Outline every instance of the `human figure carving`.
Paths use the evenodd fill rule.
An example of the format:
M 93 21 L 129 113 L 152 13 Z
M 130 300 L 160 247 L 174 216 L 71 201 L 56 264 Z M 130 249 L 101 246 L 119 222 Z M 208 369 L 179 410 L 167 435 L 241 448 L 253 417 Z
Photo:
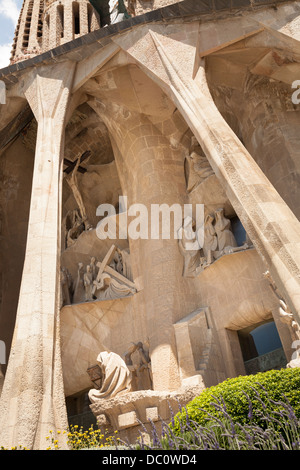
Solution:
M 78 267 L 77 276 L 74 287 L 73 303 L 79 303 L 83 301 L 85 292 L 83 278 L 84 272 L 83 263 L 78 263 Z
M 197 269 L 200 264 L 200 246 L 197 240 L 195 232 L 193 228 L 195 224 L 194 220 L 190 217 L 187 217 L 184 221 L 182 228 L 180 229 L 179 240 L 179 248 L 184 258 L 183 277 L 195 277 L 197 273 Z
M 99 400 L 112 398 L 129 392 L 132 390 L 131 383 L 131 374 L 123 359 L 118 355 L 112 352 L 108 352 L 104 351 L 99 354 L 97 358 L 97 362 L 101 368 L 102 378 L 101 389 L 91 389 L 88 395 L 91 402 L 94 403 Z
M 184 166 L 187 192 L 189 193 L 193 190 L 206 179 L 210 176 L 214 175 L 214 172 L 211 166 L 203 152 L 198 142 L 194 136 L 193 136 L 191 140 L 191 148 L 188 156 L 186 156 Z
M 186 156 L 185 163 L 185 171 L 187 191 L 189 193 L 194 190 L 197 186 L 207 179 L 208 177 L 213 175 L 214 173 L 206 157 L 195 152 L 193 152 Z
M 77 204 L 78 205 L 82 221 L 84 224 L 85 230 L 90 230 L 92 227 L 88 220 L 88 219 L 85 206 L 79 189 L 77 178 L 77 174 L 78 168 L 80 164 L 80 158 L 78 158 L 75 166 L 72 172 L 66 179 L 72 191 Z
M 122 274 L 123 270 L 122 259 L 119 253 L 120 250 L 117 248 L 115 252 L 114 257 L 110 264 L 110 267 L 119 273 Z
M 77 209 L 74 210 L 67 214 L 66 221 L 66 246 L 67 248 L 71 246 L 75 243 L 77 239 L 84 230 L 84 224 L 82 219 Z
M 85 290 L 85 300 L 88 301 L 92 301 L 93 299 L 93 276 L 90 265 L 87 265 L 86 270 L 83 277 L 83 282 Z
M 92 257 L 90 261 L 90 265 L 93 281 L 95 280 L 97 276 L 97 272 L 96 259 L 95 257 Z
M 269 282 L 271 288 L 279 301 L 279 305 L 278 309 L 279 309 L 280 320 L 288 325 L 290 332 L 292 340 L 298 348 L 300 344 L 300 328 L 299 324 L 295 321 L 294 316 L 292 312 L 283 298 L 279 292 L 277 287 L 271 276 L 269 271 L 266 271 L 263 275 Z M 296 357 L 291 360 L 287 365 L 287 368 L 300 367 L 300 350 L 298 349 L 294 354 Z
M 215 230 L 217 235 L 218 243 L 218 251 L 220 252 L 227 247 L 236 247 L 237 245 L 235 238 L 231 230 L 231 221 L 224 216 L 224 210 L 225 209 L 221 208 L 215 211 Z
M 61 269 L 61 275 L 60 279 L 61 283 L 61 307 L 65 305 L 70 305 L 72 302 L 71 298 L 72 294 L 71 290 L 72 286 L 72 279 L 70 274 L 67 268 L 63 267 Z
M 152 375 L 151 362 L 149 352 L 145 351 L 142 341 L 137 343 L 132 343 L 128 351 L 125 355 L 125 362 L 127 366 L 132 373 L 134 383 L 137 390 L 147 390 L 152 389 L 153 383 Z
M 208 265 L 209 265 L 213 262 L 214 258 L 214 252 L 217 250 L 218 244 L 217 234 L 215 228 L 213 224 L 214 220 L 214 216 L 212 214 L 208 214 L 205 218 L 204 225 L 204 237 L 203 252 L 206 259 L 207 266 Z
M 108 300 L 125 297 L 136 293 L 136 289 L 129 286 L 118 281 L 108 274 L 104 272 L 101 276 L 100 279 L 93 282 L 94 286 L 93 293 L 97 298 L 99 300 Z
M 128 279 L 132 281 L 133 279 L 131 267 L 131 261 L 130 254 L 129 250 L 125 249 L 121 250 L 119 248 L 115 249 L 119 256 L 119 263 L 117 266 L 117 271 L 121 274 Z

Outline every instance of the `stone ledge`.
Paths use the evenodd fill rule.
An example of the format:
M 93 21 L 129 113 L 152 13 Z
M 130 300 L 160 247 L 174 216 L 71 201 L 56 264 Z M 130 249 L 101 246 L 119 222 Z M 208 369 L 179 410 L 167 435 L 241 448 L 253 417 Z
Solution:
M 145 435 L 145 430 L 151 432 L 152 423 L 156 423 L 158 433 L 163 422 L 168 424 L 172 418 L 179 410 L 203 391 L 205 387 L 201 381 L 198 385 L 187 386 L 173 392 L 169 392 L 148 390 L 131 392 L 105 400 L 101 400 L 89 406 L 97 420 L 99 428 L 107 431 L 112 435 L 117 431 L 119 436 L 134 443 L 141 433 Z

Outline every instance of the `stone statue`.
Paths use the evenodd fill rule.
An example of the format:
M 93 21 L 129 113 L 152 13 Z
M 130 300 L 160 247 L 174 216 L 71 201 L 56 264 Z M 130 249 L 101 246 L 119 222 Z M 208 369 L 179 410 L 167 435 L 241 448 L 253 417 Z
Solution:
M 201 147 L 193 135 L 191 143 L 191 150 L 188 156 L 187 155 L 184 164 L 187 192 L 189 193 L 193 190 L 206 179 L 210 176 L 214 175 L 214 172 L 206 157 L 203 153 Z
M 120 298 L 128 296 L 136 293 L 136 289 L 133 288 L 116 280 L 110 274 L 103 272 L 100 279 L 93 282 L 94 286 L 93 293 L 97 298 L 99 300 L 108 300 Z
M 133 280 L 131 268 L 131 263 L 129 250 L 125 249 L 121 250 L 117 247 L 113 258 L 110 264 L 110 267 L 125 277 L 129 280 Z
M 190 155 L 186 156 L 185 163 L 186 188 L 188 193 L 192 191 L 200 184 L 206 179 L 210 176 L 215 175 L 207 159 L 204 155 L 200 155 L 193 151 Z
M 77 239 L 84 230 L 84 224 L 82 219 L 77 209 L 75 209 L 67 214 L 65 223 L 66 225 L 66 246 L 67 248 L 71 246 L 75 243 Z
M 61 283 L 61 307 L 65 305 L 70 305 L 72 302 L 72 278 L 67 268 L 63 267 L 61 269 L 60 281 Z
M 128 279 L 132 281 L 133 279 L 131 267 L 131 263 L 130 254 L 129 250 L 125 249 L 121 250 L 117 247 L 116 251 L 119 257 L 120 262 L 119 263 L 116 270 L 121 274 Z
M 86 270 L 86 271 L 83 276 L 83 282 L 85 290 L 85 301 L 92 301 L 93 299 L 93 276 L 90 265 L 87 265 Z
M 151 365 L 151 359 L 150 361 L 149 351 L 145 351 L 142 341 L 137 343 L 132 343 L 128 351 L 125 355 L 125 362 L 127 366 L 132 373 L 132 382 L 136 390 L 148 390 L 152 389 L 153 385 Z
M 97 276 L 97 272 L 96 259 L 95 257 L 92 257 L 90 261 L 90 265 L 92 276 L 93 281 L 95 280 Z
M 300 328 L 299 324 L 295 321 L 294 316 L 292 312 L 289 308 L 287 304 L 280 294 L 276 285 L 271 276 L 269 271 L 266 271 L 263 275 L 269 282 L 271 288 L 279 301 L 279 310 L 280 320 L 288 325 L 293 343 L 298 347 L 300 346 Z M 287 368 L 300 367 L 300 353 L 299 349 L 292 355 L 295 356 L 287 365 Z
M 127 10 L 124 4 L 124 0 L 109 0 L 110 16 L 110 23 L 113 24 L 117 23 L 126 19 L 130 18 L 130 14 L 128 14 Z
M 99 354 L 97 358 L 97 362 L 101 368 L 102 376 L 102 381 L 100 389 L 91 389 L 88 395 L 91 402 L 93 403 L 103 399 L 109 399 L 129 392 L 132 390 L 131 383 L 131 374 L 123 359 L 118 355 L 112 352 L 108 352 L 104 351 Z
M 123 270 L 122 259 L 119 253 L 120 250 L 118 249 L 115 250 L 114 256 L 110 264 L 110 267 L 119 273 L 122 274 Z
M 227 247 L 236 247 L 237 245 L 235 238 L 231 230 L 231 221 L 224 216 L 224 210 L 225 209 L 221 208 L 215 211 L 215 230 L 217 235 L 218 243 L 218 251 L 221 252 Z
M 78 168 L 80 164 L 80 158 L 78 158 L 75 166 L 71 174 L 67 177 L 66 176 L 66 180 L 70 187 L 72 191 L 74 197 L 79 209 L 82 221 L 84 224 L 85 230 L 90 230 L 92 227 L 88 220 L 85 206 L 79 189 L 77 178 L 77 174 Z
M 200 264 L 200 247 L 198 242 L 196 236 L 194 229 L 195 223 L 191 217 L 187 217 L 184 221 L 182 228 L 180 229 L 179 240 L 179 248 L 184 258 L 183 277 L 195 277 L 197 273 L 197 269 Z
M 214 216 L 212 214 L 208 214 L 205 218 L 204 223 L 204 238 L 203 251 L 206 261 L 207 265 L 209 265 L 213 262 L 214 258 L 214 253 L 217 249 L 218 247 L 218 243 L 217 234 L 215 228 L 213 224 L 214 220 Z
M 83 301 L 84 299 L 85 291 L 83 278 L 84 272 L 83 263 L 78 263 L 78 267 L 77 276 L 74 286 L 73 303 L 79 303 Z

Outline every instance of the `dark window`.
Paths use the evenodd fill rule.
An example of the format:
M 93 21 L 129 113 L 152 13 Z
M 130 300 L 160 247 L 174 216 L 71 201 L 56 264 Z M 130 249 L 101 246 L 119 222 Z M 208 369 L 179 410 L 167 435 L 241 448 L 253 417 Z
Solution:
M 257 372 L 285 367 L 286 363 L 286 359 L 275 323 L 271 320 L 238 331 L 238 335 L 242 353 L 247 374 L 248 373 L 257 373 Z
M 80 34 L 80 25 L 79 8 L 79 3 L 75 2 L 73 2 L 73 16 L 74 34 L 76 35 Z

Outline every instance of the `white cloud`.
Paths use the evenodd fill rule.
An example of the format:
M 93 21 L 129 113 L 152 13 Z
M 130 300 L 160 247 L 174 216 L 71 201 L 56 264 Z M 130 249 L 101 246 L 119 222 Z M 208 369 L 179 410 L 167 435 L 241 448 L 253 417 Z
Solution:
M 7 44 L 3 45 L 0 45 L 0 69 L 5 67 L 9 65 L 11 52 L 12 47 L 11 44 Z
M 19 9 L 16 0 L 0 0 L 0 13 L 12 21 L 15 26 L 17 22 L 19 17 Z

